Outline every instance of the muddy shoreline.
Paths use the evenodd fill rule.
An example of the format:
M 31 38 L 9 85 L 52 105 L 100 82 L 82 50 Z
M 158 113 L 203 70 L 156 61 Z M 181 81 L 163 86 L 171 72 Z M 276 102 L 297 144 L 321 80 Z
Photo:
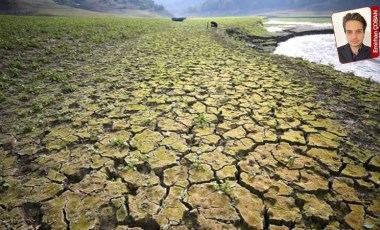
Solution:
M 291 38 L 298 36 L 312 35 L 321 34 L 332 34 L 334 33 L 333 29 L 328 28 L 312 29 L 308 29 L 304 26 L 303 26 L 293 28 L 284 30 L 280 33 L 273 36 L 258 36 L 254 35 L 246 34 L 239 30 L 234 28 L 226 29 L 226 33 L 230 36 L 234 37 L 235 39 L 242 40 L 246 42 L 247 46 L 251 47 L 260 52 L 272 53 L 280 42 L 283 42 Z

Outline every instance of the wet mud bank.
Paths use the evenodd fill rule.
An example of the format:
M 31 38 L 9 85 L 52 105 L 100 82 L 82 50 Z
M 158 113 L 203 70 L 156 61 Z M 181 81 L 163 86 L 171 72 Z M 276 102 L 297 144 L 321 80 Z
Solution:
M 293 28 L 284 30 L 280 33 L 273 36 L 268 36 L 266 37 L 247 34 L 243 31 L 239 29 L 234 28 L 226 29 L 226 33 L 230 36 L 234 37 L 236 39 L 245 41 L 248 46 L 251 47 L 260 52 L 270 53 L 274 51 L 278 44 L 278 43 L 283 42 L 291 38 L 298 36 L 312 35 L 321 34 L 332 34 L 334 33 L 333 29 L 326 28 L 316 29 L 311 30 L 304 27 Z

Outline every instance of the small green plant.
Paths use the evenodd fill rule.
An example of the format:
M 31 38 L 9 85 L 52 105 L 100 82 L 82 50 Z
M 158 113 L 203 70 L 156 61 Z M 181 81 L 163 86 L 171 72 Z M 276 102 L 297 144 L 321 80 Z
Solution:
M 67 81 L 68 77 L 68 74 L 61 72 L 49 70 L 47 71 L 43 71 L 39 74 L 39 78 L 46 79 L 47 79 L 54 82 L 63 82 Z
M 18 97 L 19 101 L 25 102 L 28 101 L 29 97 L 27 94 L 23 94 Z M 1 103 L 1 98 L 0 101 Z
M 33 48 L 40 48 L 41 45 L 40 42 L 34 39 L 29 41 L 26 43 L 27 48 L 28 47 Z
M 21 74 L 20 70 L 18 68 L 12 67 L 8 69 L 10 76 L 14 78 L 17 77 L 19 77 Z
M 24 85 L 23 91 L 27 93 L 36 93 L 36 90 L 37 92 L 39 88 L 40 88 L 37 82 L 33 82 L 32 84 L 25 86 Z
M 237 85 L 241 85 L 242 84 L 244 80 L 243 77 L 238 77 L 240 78 L 235 78 L 233 81 L 234 84 Z
M 62 92 L 68 94 L 66 93 L 71 93 L 77 90 L 76 89 L 76 88 L 73 84 L 65 83 L 62 88 Z
M 21 92 L 27 92 L 28 91 L 28 87 L 27 86 L 23 84 L 20 84 L 16 86 L 18 91 Z
M 30 110 L 30 114 L 32 114 L 41 113 L 43 110 L 43 105 L 41 103 L 35 102 L 34 102 L 31 107 Z
M 11 187 L 12 186 L 8 183 L 3 181 L 1 184 L 0 189 L 0 193 L 5 191 Z
M 36 61 L 32 61 L 31 65 L 30 63 L 30 68 L 35 69 L 36 69 L 42 66 L 43 64 Z
M 233 190 L 234 186 L 230 183 L 229 179 L 226 179 L 224 183 L 220 184 L 215 184 L 214 187 L 215 190 L 220 193 L 231 194 L 231 193 Z
M 204 128 L 208 126 L 208 122 L 204 114 L 205 113 L 201 113 L 195 120 L 195 125 L 199 127 Z
M 45 64 L 49 63 L 49 58 L 47 56 L 43 56 L 41 57 L 40 57 L 36 59 L 36 63 L 41 66 L 43 65 L 41 64 Z
M 31 123 L 29 123 L 25 124 L 22 128 L 22 132 L 24 133 L 28 133 L 31 132 L 36 128 L 35 124 Z
M 132 162 L 128 162 L 126 166 L 125 165 L 124 169 L 136 171 L 137 170 L 136 163 Z
M 27 133 L 31 132 L 36 129 L 36 124 L 30 121 L 26 122 L 24 122 L 15 126 L 15 127 L 19 132 L 23 133 Z
M 54 98 L 49 96 L 45 96 L 45 97 L 40 98 L 40 100 L 38 101 L 41 105 L 46 106 L 47 106 L 54 102 L 55 99 Z
M 100 114 L 105 115 L 110 112 L 112 111 L 112 109 L 108 107 L 105 108 L 99 111 Z
M 95 146 L 91 145 L 88 149 L 91 153 L 92 154 L 99 154 L 100 152 Z
M 164 61 L 157 61 L 156 64 L 156 72 L 159 74 L 163 73 L 164 71 L 165 73 L 165 65 L 166 65 Z
M 58 112 L 52 115 L 54 116 L 51 116 L 56 120 L 54 121 L 61 122 L 67 121 L 69 120 L 74 116 L 72 111 L 68 111 L 64 112 Z
M 107 79 L 106 77 L 100 75 L 96 75 L 95 78 L 94 82 L 95 81 L 97 83 L 105 82 Z
M 197 169 L 195 170 L 199 170 L 203 169 L 202 163 L 201 162 L 199 158 L 200 157 L 195 157 L 191 160 L 192 164 L 191 162 L 191 167 Z
M 126 144 L 124 139 L 117 137 L 110 140 L 110 142 L 111 146 L 115 147 L 119 147 L 120 148 L 125 146 Z
M 219 93 L 223 92 L 224 91 L 224 87 L 220 84 L 216 87 L 216 91 Z
M 6 101 L 6 98 L 4 94 L 0 91 L 0 103 Z
M 119 89 L 123 88 L 123 85 L 119 82 L 112 82 L 110 83 L 108 88 L 111 90 L 115 89 Z
M 144 126 L 149 126 L 153 123 L 152 119 L 148 118 L 144 120 L 143 123 Z
M 147 162 L 149 161 L 150 156 L 145 154 L 140 155 L 138 156 L 138 160 L 146 163 Z
M 252 179 L 254 179 L 258 174 L 258 173 L 251 171 L 249 172 L 248 173 L 249 177 Z
M 289 156 L 287 162 L 287 164 L 286 165 L 290 167 L 292 167 L 294 165 L 295 159 L 298 157 L 293 156 Z
M 22 69 L 26 68 L 26 65 L 18 59 L 16 59 L 9 63 L 9 66 L 17 69 Z

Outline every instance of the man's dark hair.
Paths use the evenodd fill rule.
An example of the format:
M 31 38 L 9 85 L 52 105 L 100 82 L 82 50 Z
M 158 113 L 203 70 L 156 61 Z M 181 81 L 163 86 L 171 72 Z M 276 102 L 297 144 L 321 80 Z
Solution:
M 362 16 L 358 13 L 347 13 L 343 18 L 343 24 L 344 32 L 346 32 L 346 27 L 345 27 L 347 22 L 353 20 L 355 20 L 361 22 L 363 26 L 363 33 L 366 29 L 367 25 L 366 21 L 363 16 Z

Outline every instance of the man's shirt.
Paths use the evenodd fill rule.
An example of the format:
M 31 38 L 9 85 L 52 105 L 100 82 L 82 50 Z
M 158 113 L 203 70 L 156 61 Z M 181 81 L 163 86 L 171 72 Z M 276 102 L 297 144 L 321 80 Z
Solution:
M 338 51 L 339 59 L 341 63 L 347 63 L 360 60 L 364 60 L 370 58 L 371 58 L 371 48 L 363 44 L 361 46 L 359 49 L 358 53 L 356 56 L 352 51 L 350 45 L 347 43 L 346 45 L 338 47 Z

